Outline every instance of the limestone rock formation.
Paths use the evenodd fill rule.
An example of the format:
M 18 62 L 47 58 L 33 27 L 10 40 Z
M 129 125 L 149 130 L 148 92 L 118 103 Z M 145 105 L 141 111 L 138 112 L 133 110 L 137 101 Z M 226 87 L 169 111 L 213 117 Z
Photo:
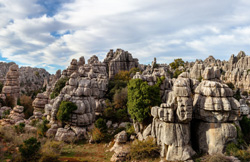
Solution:
M 154 107 L 150 110 L 153 117 L 153 120 L 151 132 L 151 136 L 155 137 L 159 146 L 161 146 L 161 156 L 165 158 L 169 161 L 177 161 L 182 160 L 180 161 L 190 160 L 195 153 L 191 146 L 190 139 L 191 139 L 190 128 L 190 122 L 192 119 L 192 113 L 193 109 L 192 104 L 192 100 L 189 96 L 191 95 L 191 89 L 190 85 L 192 85 L 192 81 L 188 78 L 183 78 L 184 74 L 174 82 L 173 91 L 169 92 L 168 97 L 166 103 L 162 103 L 160 107 Z
M 12 97 L 14 101 L 13 102 L 14 106 L 15 104 L 16 106 L 17 102 L 18 97 L 19 99 L 20 91 L 19 76 L 18 65 L 15 64 L 11 65 L 7 74 L 6 75 L 6 80 L 4 86 L 2 90 L 2 93 L 6 95 L 8 97 Z
M 197 87 L 195 90 L 194 101 L 193 100 L 194 110 L 194 118 L 199 120 L 194 123 L 198 123 L 195 128 L 200 131 L 196 132 L 197 137 L 199 150 L 202 152 L 211 154 L 218 153 L 223 153 L 225 147 L 228 142 L 235 140 L 237 136 L 237 132 L 236 128 L 232 122 L 239 120 L 240 111 L 239 110 L 240 105 L 238 101 L 232 97 L 234 92 L 225 84 L 216 81 L 212 81 L 214 78 L 214 68 L 207 67 L 203 73 L 204 79 Z
M 33 113 L 36 119 L 37 118 L 41 118 L 44 111 L 45 105 L 48 104 L 48 97 L 42 93 L 38 93 L 35 100 L 33 101 L 32 106 L 34 107 L 34 111 Z
M 9 119 L 13 121 L 13 123 L 16 123 L 24 120 L 24 116 L 25 118 L 23 111 L 24 111 L 24 107 L 22 106 L 17 105 L 17 106 L 14 107 L 12 111 L 11 111 L 9 116 L 8 117 Z
M 110 150 L 110 151 L 114 151 L 114 152 L 113 156 L 112 156 L 110 161 L 114 162 L 125 161 L 126 159 L 127 154 L 128 156 L 129 150 L 128 146 L 125 145 L 127 141 L 127 133 L 124 131 L 123 131 L 119 133 L 115 136 L 115 143 L 111 149 Z
M 125 51 L 121 49 L 117 49 L 114 53 L 113 50 L 110 50 L 107 55 L 105 59 L 104 58 L 104 63 L 106 63 L 108 67 L 109 73 L 109 78 L 113 78 L 119 71 L 123 71 L 127 70 L 128 71 L 133 68 L 138 67 L 138 59 L 133 58 L 131 54 L 127 51 Z

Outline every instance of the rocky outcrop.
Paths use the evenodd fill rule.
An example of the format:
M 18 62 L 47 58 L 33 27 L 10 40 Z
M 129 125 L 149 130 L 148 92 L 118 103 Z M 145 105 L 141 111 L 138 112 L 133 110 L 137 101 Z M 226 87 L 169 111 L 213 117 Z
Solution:
M 109 78 L 113 78 L 119 71 L 128 71 L 133 68 L 138 67 L 138 59 L 133 58 L 131 54 L 127 51 L 125 51 L 121 49 L 117 49 L 115 52 L 112 50 L 109 51 L 105 59 L 104 58 L 104 63 L 107 65 L 109 73 Z
M 20 85 L 20 90 L 22 94 L 29 94 L 42 89 L 43 87 L 44 89 L 47 85 L 46 83 L 50 76 L 50 75 L 45 69 L 41 68 L 24 67 L 20 67 L 22 68 L 19 68 L 19 72 L 20 76 L 19 75 Z
M 115 143 L 111 149 L 110 150 L 110 151 L 114 151 L 114 153 L 110 160 L 110 161 L 115 162 L 126 161 L 126 158 L 129 152 L 129 147 L 125 145 L 127 141 L 127 133 L 124 131 L 123 131 L 119 133 L 115 136 Z
M 15 105 L 17 104 L 17 100 L 19 97 L 20 93 L 19 76 L 18 65 L 14 64 L 12 65 L 11 65 L 7 74 L 6 75 L 6 80 L 4 86 L 2 90 L 2 93 L 6 95 L 8 97 L 12 97 L 13 99 L 13 104 Z
M 166 160 L 171 161 L 177 161 L 182 160 L 180 161 L 190 160 L 195 153 L 191 146 L 190 139 L 191 139 L 190 128 L 190 122 L 192 119 L 192 110 L 193 112 L 192 100 L 189 96 L 191 95 L 191 89 L 192 81 L 188 78 L 181 78 L 186 75 L 183 75 L 177 79 L 174 83 L 173 90 L 169 92 L 166 103 L 162 103 L 160 107 L 153 107 L 151 110 L 151 114 L 153 117 L 153 121 L 151 131 L 151 136 L 156 137 L 157 143 L 161 148 L 161 156 L 165 158 Z
M 34 108 L 33 114 L 35 115 L 32 115 L 36 118 L 40 118 L 41 120 L 41 117 L 44 115 L 42 115 L 44 112 L 45 105 L 48 104 L 48 97 L 42 93 L 38 93 L 35 100 L 33 101 L 32 105 Z
M 20 89 L 20 91 L 23 94 L 29 94 L 33 92 L 41 89 L 47 85 L 48 84 L 48 80 L 50 76 L 50 75 L 45 69 L 41 68 L 26 67 L 22 67 L 18 69 L 19 73 Z M 16 64 L 13 62 L 8 63 L 2 62 L 0 62 L 0 82 L 5 83 L 6 80 L 5 77 L 11 65 Z
M 55 99 L 51 99 L 47 105 L 45 105 L 45 115 L 52 125 L 57 123 L 56 115 L 58 111 L 60 103 L 63 101 L 69 101 L 75 103 L 77 106 L 77 110 L 73 111 L 71 115 L 70 114 L 70 119 L 67 123 L 66 128 L 61 128 L 59 132 L 59 127 L 54 127 L 49 130 L 50 134 L 54 134 L 56 130 L 56 139 L 60 140 L 64 140 L 68 136 L 77 139 L 81 131 L 76 131 L 74 130 L 85 129 L 85 133 L 87 127 L 93 124 L 95 120 L 95 114 L 104 110 L 105 106 L 105 102 L 104 96 L 107 90 L 108 81 L 106 69 L 106 65 L 98 61 L 98 58 L 94 57 L 90 58 L 87 62 L 91 64 L 84 64 L 84 59 L 85 58 L 81 57 L 79 62 L 75 61 L 75 59 L 72 60 L 70 68 L 67 70 L 71 73 L 74 68 L 74 72 L 68 77 L 70 78 L 66 85 L 61 91 L 59 95 Z M 65 77 L 63 74 L 61 77 Z M 76 129 L 73 128 L 76 127 Z
M 14 122 L 11 123 L 16 123 L 22 121 L 24 121 L 24 116 L 25 118 L 23 111 L 24 111 L 24 107 L 22 106 L 16 105 L 18 106 L 14 107 L 12 111 L 11 111 L 9 116 L 7 117 Z
M 237 129 L 232 122 L 239 120 L 239 116 L 240 112 L 239 109 L 240 105 L 238 101 L 233 98 L 233 91 L 225 84 L 215 81 L 211 81 L 216 78 L 214 76 L 214 68 L 207 67 L 204 72 L 203 75 L 204 80 L 199 84 L 195 90 L 194 101 L 193 100 L 194 110 L 194 118 L 199 120 L 195 122 L 197 124 L 195 128 L 199 131 L 196 133 L 196 137 L 199 151 L 206 153 L 212 154 L 217 153 L 223 153 L 226 144 L 233 140 L 235 140 L 237 136 Z

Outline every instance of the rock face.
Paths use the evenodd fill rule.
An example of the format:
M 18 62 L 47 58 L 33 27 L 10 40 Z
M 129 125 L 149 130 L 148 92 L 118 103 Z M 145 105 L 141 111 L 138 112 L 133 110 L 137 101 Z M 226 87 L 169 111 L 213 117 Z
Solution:
M 192 110 L 193 112 L 192 100 L 189 96 L 191 95 L 191 89 L 190 85 L 192 85 L 192 81 L 189 79 L 180 77 L 174 82 L 173 91 L 169 92 L 167 101 L 166 103 L 162 103 L 160 107 L 153 107 L 151 110 L 151 115 L 154 117 L 153 120 L 151 132 L 151 136 L 155 137 L 157 139 L 157 143 L 161 148 L 161 156 L 166 158 L 166 160 L 171 161 L 177 161 L 181 160 L 182 161 L 189 160 L 195 153 L 192 148 L 190 141 L 191 137 L 190 130 L 190 122 L 192 119 Z
M 127 141 L 127 133 L 124 131 L 123 131 L 119 133 L 115 136 L 115 143 L 111 149 L 110 150 L 110 151 L 114 151 L 114 152 L 113 156 L 112 156 L 110 161 L 115 162 L 126 161 L 126 156 L 128 155 L 129 151 L 128 147 L 126 146 L 125 145 Z
M 113 78 L 119 71 L 123 71 L 127 70 L 128 71 L 133 68 L 138 67 L 138 59 L 133 58 L 131 54 L 127 51 L 125 51 L 121 49 L 117 49 L 115 53 L 113 50 L 111 50 L 109 51 L 105 59 L 104 58 L 104 63 L 106 63 L 109 71 L 109 78 Z
M 232 97 L 234 92 L 225 84 L 215 81 L 210 81 L 215 78 L 214 75 L 214 69 L 207 67 L 203 73 L 204 79 L 197 87 L 195 90 L 194 101 L 193 100 L 194 110 L 194 115 L 195 119 L 198 119 L 196 127 L 197 133 L 196 133 L 198 148 L 201 152 L 212 154 L 217 153 L 223 153 L 225 147 L 227 143 L 231 141 L 236 139 L 237 135 L 237 129 L 232 122 L 239 120 L 240 111 L 239 110 L 240 105 L 238 101 Z
M 35 91 L 39 90 L 47 86 L 50 75 L 45 69 L 41 68 L 24 67 L 20 67 L 22 68 L 19 68 L 19 72 L 20 76 L 19 75 L 20 85 L 20 89 L 22 94 L 26 93 L 27 94 L 28 94 Z
M 22 106 L 16 105 L 18 106 L 14 107 L 12 111 L 10 112 L 9 119 L 13 121 L 13 123 L 16 123 L 24 120 L 24 116 L 25 118 L 23 111 L 24 111 L 24 107 Z
M 34 113 L 35 118 L 39 118 L 43 116 L 42 115 L 44 111 L 45 105 L 48 104 L 48 97 L 42 93 L 38 93 L 35 100 L 33 101 L 32 105 L 34 108 L 33 115 Z
M 28 94 L 35 91 L 42 89 L 43 87 L 47 85 L 48 80 L 50 76 L 50 75 L 46 70 L 41 68 L 26 67 L 22 67 L 18 69 L 19 73 L 20 89 L 20 91 L 23 95 L 24 93 Z M 8 71 L 10 66 L 16 64 L 13 62 L 8 63 L 0 62 L 0 82 L 5 83 L 6 80 L 5 77 Z
M 56 117 L 61 101 L 69 101 L 75 103 L 78 109 L 72 112 L 70 119 L 67 123 L 67 128 L 62 128 L 60 130 L 56 127 L 48 131 L 53 133 L 57 129 L 56 135 L 56 139 L 60 140 L 64 140 L 68 136 L 77 139 L 79 135 L 83 131 L 76 131 L 84 128 L 86 133 L 86 128 L 93 124 L 95 120 L 95 113 L 102 112 L 105 107 L 105 102 L 104 96 L 107 90 L 108 81 L 106 69 L 106 64 L 99 62 L 97 57 L 93 57 L 88 60 L 88 64 L 84 64 L 84 59 L 85 58 L 81 57 L 79 63 L 73 59 L 70 66 L 67 71 L 67 75 L 73 72 L 69 77 L 70 78 L 65 87 L 61 90 L 60 94 L 56 98 L 49 101 L 49 104 L 45 105 L 45 115 L 52 125 L 57 123 Z M 65 77 L 64 73 L 61 77 Z
M 12 65 L 11 65 L 8 72 L 6 76 L 6 80 L 4 86 L 2 90 L 2 93 L 6 95 L 7 96 L 12 97 L 14 99 L 13 104 L 15 105 L 17 104 L 17 100 L 19 97 L 20 93 L 19 76 L 18 65 L 14 64 Z

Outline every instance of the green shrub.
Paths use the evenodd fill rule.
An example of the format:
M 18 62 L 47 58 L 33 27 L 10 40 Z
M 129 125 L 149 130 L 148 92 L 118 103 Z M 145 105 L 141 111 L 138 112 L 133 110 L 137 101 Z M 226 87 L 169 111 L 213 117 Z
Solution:
M 240 124 L 244 139 L 247 143 L 250 143 L 250 120 L 247 116 L 243 116 L 242 118 L 243 119 L 239 121 L 239 125 Z
M 41 151 L 41 157 L 39 161 L 40 162 L 59 162 L 59 156 L 60 156 L 63 145 L 63 143 L 61 142 L 56 141 L 52 141 L 48 140 L 43 146 L 42 144 Z
M 232 96 L 239 101 L 241 98 L 240 89 L 237 89 L 234 95 Z
M 231 82 L 227 82 L 229 83 L 226 83 L 230 89 L 231 88 L 233 91 L 235 87 L 233 83 Z
M 116 115 L 114 116 L 116 116 L 116 120 L 121 121 L 119 122 L 124 122 L 129 120 L 128 113 L 126 108 L 122 108 L 124 109 L 119 109 L 116 111 Z
M 15 104 L 15 100 L 14 97 L 10 96 L 6 96 L 5 105 L 3 105 L 9 107 L 14 108 Z
M 100 118 L 96 120 L 95 123 L 95 127 L 99 129 L 101 132 L 105 133 L 107 130 L 107 126 L 105 120 L 102 118 Z
M 111 102 L 113 99 L 113 97 L 117 90 L 121 90 L 123 88 L 127 87 L 127 81 L 119 80 L 110 80 L 108 86 L 108 90 L 106 94 L 106 98 L 108 98 Z
M 130 76 L 130 77 L 136 74 L 136 72 L 140 72 L 141 74 L 141 70 L 138 68 L 132 68 L 132 70 L 131 68 L 129 72 Z
M 159 149 L 153 137 L 150 137 L 143 141 L 135 140 L 132 144 L 130 148 L 129 158 L 130 157 L 133 161 L 133 159 L 137 160 L 141 160 L 147 158 L 151 158 L 158 157 L 159 155 Z
M 66 77 L 60 79 L 56 82 L 55 87 L 53 91 L 50 96 L 51 99 L 53 99 L 57 97 L 60 93 L 61 90 L 65 87 L 66 83 L 69 79 L 70 78 Z
M 173 78 L 178 78 L 178 76 L 184 71 L 180 70 L 177 69 L 177 71 L 176 69 L 173 75 Z
M 10 110 L 5 110 L 2 115 L 2 118 L 6 118 L 10 113 Z
M 14 126 L 16 133 L 23 133 L 24 132 L 25 124 L 26 123 L 19 123 L 19 125 L 16 125 Z
M 112 107 L 108 107 L 104 110 L 103 115 L 103 116 L 105 119 L 115 121 L 116 120 L 115 117 L 116 119 L 116 114 L 114 109 Z
M 117 109 L 121 108 L 125 108 L 127 107 L 126 103 L 127 105 L 127 88 L 124 88 L 117 90 L 114 95 L 113 100 L 114 107 Z
M 201 75 L 198 80 L 200 83 L 202 81 L 203 77 Z
M 21 154 L 22 160 L 23 162 L 38 161 L 38 160 L 40 157 L 39 151 L 41 146 L 41 143 L 37 141 L 37 139 L 33 137 L 32 137 L 27 140 L 26 139 L 22 145 L 20 145 L 19 150 Z
M 134 128 L 134 126 L 133 125 L 129 123 L 130 124 L 127 124 L 125 128 L 126 130 L 127 135 L 130 137 L 131 135 L 135 135 L 136 134 Z
M 128 111 L 132 118 L 133 119 L 137 121 L 142 123 L 145 122 L 150 122 L 150 112 L 152 106 L 155 106 L 160 104 L 161 103 L 160 92 L 160 88 L 159 88 L 163 78 L 162 79 L 158 79 L 158 83 L 153 86 L 149 86 L 147 82 L 145 82 L 140 79 L 133 79 L 129 81 L 128 86 L 128 101 L 127 103 Z
M 63 123 L 69 120 L 70 118 L 70 116 L 74 110 L 77 110 L 77 106 L 73 103 L 68 101 L 62 101 L 59 107 L 57 114 L 57 119 Z
M 49 128 L 48 123 L 50 122 L 47 120 L 43 120 L 42 123 L 37 126 L 37 134 L 40 136 L 44 137 L 46 133 Z
M 181 66 L 184 66 L 184 61 L 180 58 L 176 59 L 175 58 L 174 62 L 173 62 L 168 65 L 172 66 L 170 67 L 175 70 L 176 69 Z

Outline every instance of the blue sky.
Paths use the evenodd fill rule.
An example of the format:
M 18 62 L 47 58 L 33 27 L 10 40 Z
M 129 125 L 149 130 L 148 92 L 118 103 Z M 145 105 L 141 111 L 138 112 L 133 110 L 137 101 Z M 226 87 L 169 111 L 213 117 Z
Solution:
M 155 56 L 159 62 L 164 63 L 170 63 L 176 58 L 182 58 L 186 61 L 193 61 L 196 59 L 204 59 L 212 54 L 216 59 L 228 60 L 232 54 L 236 54 L 241 50 L 245 51 L 248 55 L 250 48 L 250 0 L 212 0 L 208 1 L 192 0 L 129 0 L 123 1 L 109 0 L 13 0 L 0 0 L 0 61 L 4 61 L 8 62 L 13 61 L 22 66 L 31 66 L 42 67 L 53 73 L 58 69 L 65 69 L 69 64 L 71 59 L 85 56 L 86 60 L 94 54 L 98 56 L 102 61 L 110 49 L 121 48 L 128 51 L 142 63 L 146 64 L 151 62 Z

